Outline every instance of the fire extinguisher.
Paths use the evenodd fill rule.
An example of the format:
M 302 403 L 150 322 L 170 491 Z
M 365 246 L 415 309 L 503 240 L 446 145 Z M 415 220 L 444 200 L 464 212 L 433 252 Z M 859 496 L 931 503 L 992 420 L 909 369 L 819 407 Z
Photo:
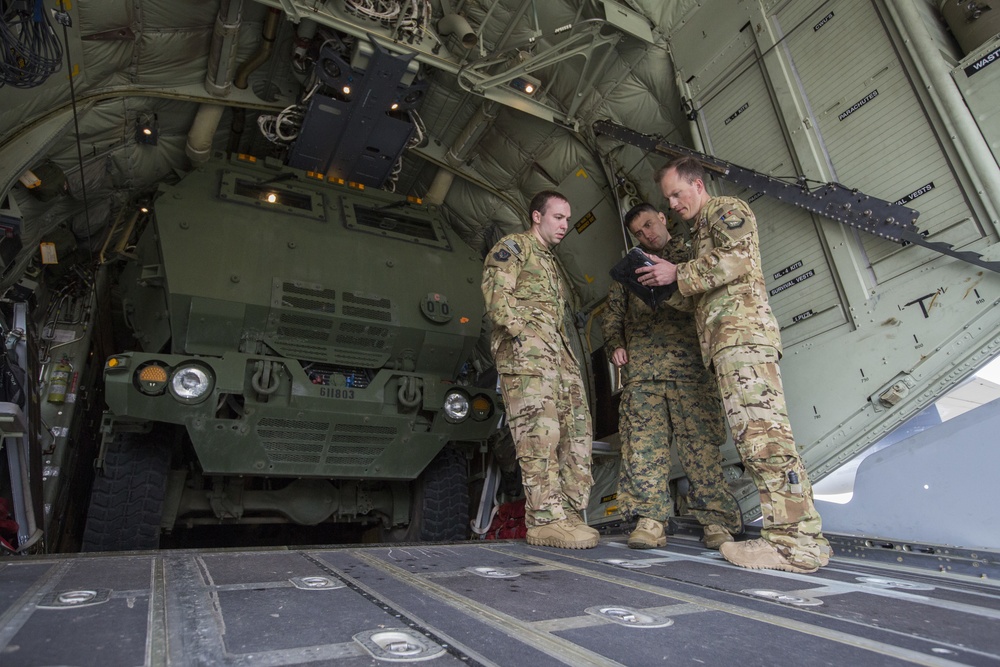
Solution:
M 72 369 L 68 359 L 64 356 L 52 369 L 49 380 L 49 393 L 47 399 L 49 403 L 60 404 L 65 401 L 69 379 Z

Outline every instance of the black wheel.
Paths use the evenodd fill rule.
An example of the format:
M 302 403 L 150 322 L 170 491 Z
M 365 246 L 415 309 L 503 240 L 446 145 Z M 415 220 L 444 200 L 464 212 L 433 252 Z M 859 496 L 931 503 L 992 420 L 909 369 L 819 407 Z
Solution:
M 111 551 L 155 549 L 159 546 L 160 526 L 171 459 L 171 449 L 163 434 L 118 433 L 109 445 L 105 455 L 103 472 L 99 472 L 94 480 L 82 544 L 82 551 Z
M 469 524 L 468 460 L 463 452 L 455 449 L 443 449 L 425 470 L 417 484 L 413 507 L 410 533 L 422 541 L 460 541 L 468 539 Z

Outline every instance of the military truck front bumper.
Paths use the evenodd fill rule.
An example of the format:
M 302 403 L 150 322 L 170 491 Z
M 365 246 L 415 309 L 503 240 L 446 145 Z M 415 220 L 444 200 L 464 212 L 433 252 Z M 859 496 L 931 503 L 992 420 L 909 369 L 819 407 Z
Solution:
M 186 428 L 202 469 L 206 474 L 401 480 L 414 479 L 448 442 L 484 442 L 498 425 L 501 404 L 495 391 L 457 385 L 443 377 L 413 372 L 380 370 L 366 386 L 315 385 L 297 362 L 287 359 L 241 354 L 207 357 L 165 354 L 127 353 L 110 357 L 105 366 L 106 399 L 112 418 L 178 424 Z

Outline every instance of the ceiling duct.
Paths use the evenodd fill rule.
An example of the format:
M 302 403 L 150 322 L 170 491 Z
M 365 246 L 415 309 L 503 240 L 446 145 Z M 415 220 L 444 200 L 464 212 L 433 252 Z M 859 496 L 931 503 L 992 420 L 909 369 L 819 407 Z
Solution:
M 276 37 L 281 11 L 274 8 L 269 8 L 262 30 L 262 41 L 256 53 L 250 58 L 241 64 L 235 76 L 234 85 L 241 90 L 246 89 L 248 85 L 248 79 L 251 73 L 263 65 L 270 57 Z
M 465 49 L 470 49 L 477 44 L 478 39 L 467 20 L 461 15 L 454 13 L 450 13 L 441 18 L 438 23 L 438 32 L 443 36 L 454 35 Z
M 239 34 L 242 18 L 242 0 L 222 0 L 219 12 L 216 19 L 212 42 L 210 48 L 205 85 L 206 91 L 217 97 L 226 97 L 230 94 L 232 74 L 239 44 Z
M 457 169 L 470 157 L 484 134 L 496 118 L 499 107 L 497 103 L 491 101 L 487 101 L 479 107 L 446 153 L 445 158 L 449 164 Z M 436 173 L 425 198 L 426 203 L 440 205 L 444 200 L 452 184 L 455 174 L 449 169 L 442 167 Z
M 222 0 L 216 22 L 209 54 L 205 85 L 206 90 L 215 97 L 224 98 L 230 94 L 232 85 L 231 80 L 237 52 L 242 16 L 243 0 Z M 188 134 L 185 153 L 194 164 L 202 164 L 210 158 L 213 138 L 224 110 L 223 105 L 209 104 L 200 105 Z

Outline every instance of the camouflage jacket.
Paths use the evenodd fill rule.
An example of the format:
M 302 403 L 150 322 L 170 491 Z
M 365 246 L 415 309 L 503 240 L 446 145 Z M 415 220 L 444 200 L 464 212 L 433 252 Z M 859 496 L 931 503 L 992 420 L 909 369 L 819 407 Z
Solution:
M 542 375 L 549 369 L 555 368 L 564 349 L 575 360 L 564 326 L 564 315 L 567 297 L 552 251 L 542 245 L 531 231 L 506 236 L 492 248 L 486 257 L 482 285 L 487 317 L 492 325 L 491 348 L 498 372 L 505 374 Z
M 624 348 L 628 355 L 628 363 L 621 368 L 622 382 L 653 380 L 694 381 L 708 381 L 710 377 L 702 361 L 697 334 L 692 314 L 672 307 L 673 297 L 659 306 L 654 312 L 639 297 L 627 290 L 618 281 L 612 281 L 602 321 L 605 349 L 609 358 L 616 348 Z M 681 238 L 671 238 L 659 256 L 675 263 L 686 261 L 689 257 L 689 250 Z
M 696 296 L 695 317 L 705 364 L 709 365 L 716 353 L 725 348 L 754 344 L 771 346 L 781 352 L 781 344 L 778 325 L 769 305 L 761 264 L 757 226 L 754 215 L 746 202 L 734 197 L 713 197 L 701 208 L 692 229 L 693 259 L 678 266 L 677 282 L 680 293 L 686 296 Z

